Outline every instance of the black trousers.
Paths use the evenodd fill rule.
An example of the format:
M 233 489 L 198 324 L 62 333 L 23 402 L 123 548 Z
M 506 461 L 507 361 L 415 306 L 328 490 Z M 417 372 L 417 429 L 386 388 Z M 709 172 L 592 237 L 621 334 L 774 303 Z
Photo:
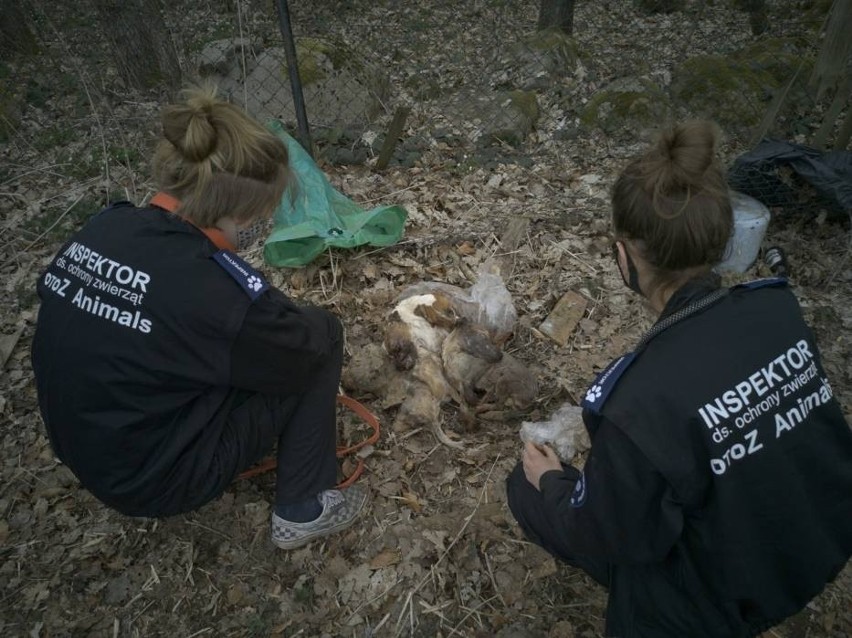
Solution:
M 199 502 L 183 510 L 194 509 L 220 496 L 239 474 L 270 454 L 275 448 L 277 457 L 276 504 L 281 505 L 299 503 L 335 485 L 337 481 L 336 438 L 336 402 L 343 362 L 343 339 L 335 347 L 333 355 L 315 375 L 309 391 L 299 395 L 277 395 L 238 393 L 206 474 L 205 487 L 197 492 Z
M 546 514 L 543 496 L 526 478 L 522 464 L 518 463 L 506 480 L 507 497 L 509 508 L 527 538 L 547 551 L 556 558 L 572 566 L 582 569 L 599 584 L 609 588 L 611 581 L 611 567 L 606 561 L 578 555 L 571 552 L 566 543 L 567 531 L 558 528 Z
M 755 635 L 735 613 L 726 613 L 717 605 L 720 595 L 708 589 L 705 578 L 682 546 L 677 545 L 667 557 L 657 564 L 613 565 L 604 560 L 575 555 L 565 541 L 571 530 L 560 529 L 546 513 L 544 500 L 540 492 L 528 482 L 519 462 L 506 480 L 509 507 L 527 537 L 561 561 L 584 570 L 589 576 L 609 590 L 604 635 L 625 638 L 669 638 L 676 637 L 705 638 L 740 638 Z

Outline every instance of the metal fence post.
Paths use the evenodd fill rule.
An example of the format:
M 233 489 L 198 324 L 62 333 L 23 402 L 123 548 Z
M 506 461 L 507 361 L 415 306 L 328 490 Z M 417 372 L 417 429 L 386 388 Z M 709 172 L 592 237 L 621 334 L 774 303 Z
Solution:
M 283 37 L 287 63 L 300 141 L 305 150 L 313 158 L 313 148 L 300 77 L 295 43 L 292 32 L 289 10 L 287 0 L 277 0 L 278 17 L 280 30 Z

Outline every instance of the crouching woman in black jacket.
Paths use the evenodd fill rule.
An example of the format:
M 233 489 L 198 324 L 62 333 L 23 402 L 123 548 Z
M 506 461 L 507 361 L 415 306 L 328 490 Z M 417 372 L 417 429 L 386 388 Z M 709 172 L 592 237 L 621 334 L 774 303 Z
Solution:
M 582 407 L 593 447 L 582 470 L 562 465 L 551 449 L 526 444 L 521 462 L 507 480 L 509 506 L 527 536 L 563 561 L 582 568 L 610 590 L 605 635 L 623 637 L 735 637 L 756 635 L 804 607 L 843 567 L 852 552 L 852 435 L 823 369 L 816 343 L 785 280 L 763 280 L 725 290 L 710 269 L 721 260 L 732 229 L 732 210 L 724 178 L 715 156 L 715 128 L 705 121 L 676 126 L 624 170 L 615 183 L 612 200 L 616 263 L 627 286 L 648 299 L 660 318 L 634 349 L 609 365 L 587 391 Z
M 367 491 L 357 486 L 337 491 L 335 400 L 342 366 L 344 332 L 338 319 L 326 310 L 296 304 L 267 282 L 262 275 L 234 253 L 251 245 L 272 215 L 290 178 L 286 148 L 282 141 L 236 107 L 217 99 L 211 90 L 189 90 L 183 102 L 166 108 L 162 117 L 163 133 L 153 162 L 161 190 L 144 208 L 118 202 L 95 216 L 62 247 L 39 282 L 40 308 L 32 353 L 40 408 L 54 452 L 98 499 L 122 513 L 137 516 L 167 516 L 195 509 L 220 495 L 237 475 L 277 447 L 277 489 L 272 521 L 272 541 L 281 548 L 292 548 L 349 526 L 364 507 Z

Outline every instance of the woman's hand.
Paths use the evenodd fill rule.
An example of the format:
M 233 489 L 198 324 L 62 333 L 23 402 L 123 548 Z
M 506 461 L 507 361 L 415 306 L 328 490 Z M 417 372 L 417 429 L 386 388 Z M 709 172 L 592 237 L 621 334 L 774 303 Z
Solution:
M 522 462 L 525 475 L 527 479 L 535 488 L 540 490 L 540 478 L 546 472 L 552 470 L 561 470 L 562 466 L 560 461 L 555 452 L 548 445 L 537 445 L 526 441 L 522 455 Z

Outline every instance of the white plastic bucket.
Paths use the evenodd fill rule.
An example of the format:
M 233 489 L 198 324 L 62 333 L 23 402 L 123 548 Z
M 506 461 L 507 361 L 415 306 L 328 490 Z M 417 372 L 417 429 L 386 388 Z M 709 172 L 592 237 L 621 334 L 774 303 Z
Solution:
M 727 246 L 724 260 L 714 268 L 718 272 L 732 272 L 743 273 L 753 264 L 757 257 L 770 219 L 770 212 L 764 204 L 750 196 L 731 190 L 730 195 L 733 210 L 734 224 L 733 233 Z

